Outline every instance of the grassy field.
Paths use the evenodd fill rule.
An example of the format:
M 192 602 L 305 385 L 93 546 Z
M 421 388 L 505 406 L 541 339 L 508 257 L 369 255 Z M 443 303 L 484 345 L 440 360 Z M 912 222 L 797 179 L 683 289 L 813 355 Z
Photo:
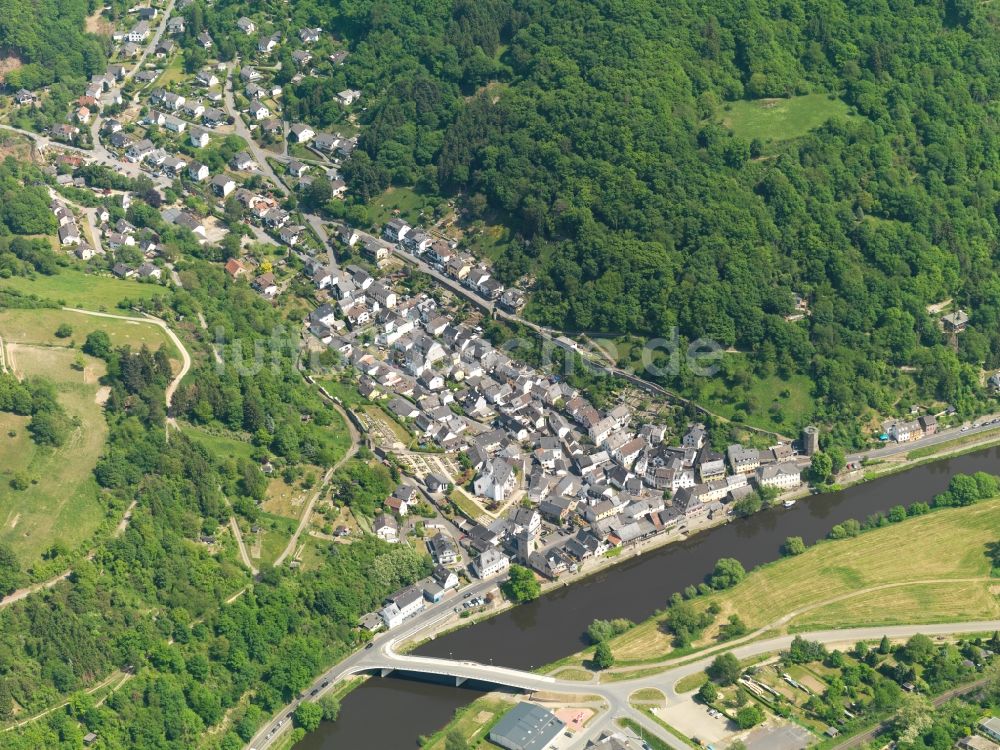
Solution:
M 11 309 L 0 311 L 0 336 L 7 340 L 36 345 L 66 347 L 73 341 L 79 347 L 90 332 L 99 330 L 106 332 L 114 346 L 128 345 L 137 348 L 144 344 L 154 351 L 164 345 L 174 363 L 175 371 L 180 368 L 180 354 L 162 329 L 156 325 L 99 317 L 57 309 L 39 309 L 31 310 Z M 55 336 L 55 330 L 63 323 L 72 326 L 72 336 L 63 340 Z
M 723 125 L 740 137 L 750 140 L 759 138 L 764 141 L 781 141 L 798 137 L 821 125 L 833 116 L 849 116 L 849 106 L 837 98 L 831 99 L 825 94 L 817 93 L 784 99 L 742 100 L 726 104 L 717 111 Z
M 374 225 L 379 227 L 395 215 L 394 211 L 398 209 L 400 217 L 412 224 L 423 224 L 428 223 L 419 216 L 427 203 L 426 198 L 410 188 L 400 187 L 390 187 L 385 193 L 369 202 L 369 217 Z
M 738 614 L 752 631 L 791 613 L 802 612 L 790 625 L 797 627 L 820 628 L 895 622 L 921 623 L 955 619 L 990 619 L 1000 616 L 1000 606 L 988 580 L 961 582 L 955 579 L 987 579 L 991 572 L 984 545 L 995 540 L 1000 523 L 1000 499 L 965 508 L 946 509 L 862 534 L 853 539 L 817 544 L 798 557 L 782 559 L 754 571 L 735 588 L 695 600 L 700 609 L 715 601 L 722 607 L 716 622 L 724 622 L 730 614 Z M 669 654 L 672 638 L 661 629 L 662 618 L 651 618 L 611 641 L 614 654 L 619 661 L 649 661 Z M 715 630 L 710 627 L 700 645 L 714 643 Z M 889 584 L 901 585 L 876 591 L 870 589 Z M 917 582 L 956 581 L 932 585 Z M 827 604 L 830 600 L 844 596 L 848 598 Z
M 34 294 L 41 298 L 51 300 L 68 306 L 94 310 L 106 310 L 114 312 L 118 303 L 125 299 L 148 299 L 158 295 L 169 295 L 169 290 L 162 286 L 129 280 L 122 280 L 108 276 L 97 276 L 73 269 L 62 269 L 59 274 L 52 276 L 38 275 L 32 278 L 18 276 L 0 280 L 0 288 L 8 288 L 27 294 Z
M 260 536 L 261 540 L 259 561 L 263 563 L 272 563 L 282 553 L 297 525 L 297 519 L 288 518 L 281 516 L 265 513 L 261 513 L 258 523 L 261 528 Z M 255 546 L 255 536 L 251 534 L 245 537 L 245 542 L 252 550 Z M 251 550 L 251 557 L 255 556 Z
M 421 750 L 444 750 L 447 734 L 456 731 L 467 740 L 469 747 L 490 746 L 484 739 L 489 730 L 514 704 L 513 699 L 498 696 L 489 693 L 457 711 L 454 719 L 444 728 L 430 737 L 426 742 L 421 745 Z
M 777 432 L 795 432 L 797 428 L 814 411 L 814 403 L 811 394 L 811 383 L 805 375 L 794 375 L 787 380 L 782 379 L 775 374 L 765 379 L 753 381 L 748 397 L 751 407 L 746 409 L 741 401 L 733 402 L 728 400 L 729 389 L 719 378 L 704 379 L 700 392 L 692 395 L 695 401 L 726 418 L 732 418 L 737 411 L 743 411 L 746 415 L 745 422 L 750 425 Z M 780 422 L 775 420 L 771 407 L 776 407 L 782 415 Z
M 920 612 L 922 621 L 971 621 L 984 618 L 993 619 L 1000 618 L 1000 601 L 995 593 L 991 593 L 989 584 L 978 582 L 953 582 L 940 584 L 915 584 L 856 596 L 816 609 L 793 620 L 792 629 L 813 630 L 829 626 L 833 622 L 839 627 L 859 627 L 867 625 L 882 625 L 905 624 L 912 621 L 915 613 Z
M 476 519 L 484 513 L 483 509 L 470 499 L 466 492 L 460 488 L 456 487 L 454 491 L 449 496 L 449 500 L 465 515 L 471 519 Z
M 203 444 L 213 455 L 220 457 L 229 457 L 250 459 L 253 447 L 250 443 L 239 440 L 233 437 L 211 433 L 199 427 L 186 423 L 182 426 L 186 435 Z
M 105 442 L 107 427 L 98 398 L 97 378 L 103 373 L 103 362 L 87 357 L 86 369 L 82 373 L 71 368 L 76 352 L 66 349 L 46 348 L 10 343 L 5 335 L 8 351 L 13 350 L 15 371 L 24 376 L 43 375 L 56 383 L 59 401 L 71 416 L 78 418 L 80 423 L 63 446 L 58 448 L 38 447 L 26 432 L 27 418 L 0 413 L 0 540 L 9 543 L 26 568 L 38 564 L 42 553 L 58 540 L 72 550 L 85 544 L 104 519 L 106 510 L 92 472 Z M 10 485 L 10 478 L 18 471 L 25 472 L 33 482 L 26 490 L 16 491 Z
M 338 398 L 343 402 L 344 406 L 352 409 L 369 403 L 366 399 L 363 398 L 353 383 L 332 379 L 317 380 L 318 384 L 324 387 L 327 392 L 332 396 Z

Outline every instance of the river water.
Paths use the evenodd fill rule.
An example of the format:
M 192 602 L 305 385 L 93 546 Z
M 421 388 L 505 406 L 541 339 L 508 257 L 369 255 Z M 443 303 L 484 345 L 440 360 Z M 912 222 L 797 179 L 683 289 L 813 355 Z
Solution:
M 640 622 L 665 605 L 670 595 L 702 581 L 720 557 L 735 557 L 748 569 L 776 559 L 787 536 L 801 536 L 808 545 L 826 536 L 832 526 L 849 518 L 863 519 L 874 512 L 885 512 L 894 505 L 928 500 L 946 488 L 952 474 L 985 471 L 1000 475 L 1000 448 L 992 448 L 934 462 L 838 492 L 801 498 L 792 509 L 776 508 L 699 533 L 691 538 L 643 554 L 576 583 L 551 592 L 532 603 L 516 607 L 482 623 L 455 632 L 420 647 L 417 654 L 458 658 L 528 669 L 562 658 L 586 644 L 584 632 L 593 619 L 621 617 Z M 339 721 L 325 724 L 294 747 L 298 750 L 407 750 L 418 747 L 417 736 L 434 732 L 449 721 L 455 710 L 479 695 L 478 691 L 406 680 L 372 678 L 344 700 Z

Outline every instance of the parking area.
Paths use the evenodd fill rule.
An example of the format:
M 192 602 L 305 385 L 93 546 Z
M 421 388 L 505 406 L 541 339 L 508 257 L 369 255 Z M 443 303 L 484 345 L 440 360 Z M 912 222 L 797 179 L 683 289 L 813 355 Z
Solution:
M 653 709 L 656 713 L 672 726 L 688 737 L 697 738 L 705 745 L 710 744 L 721 743 L 735 736 L 738 730 L 736 726 L 728 721 L 725 717 L 715 718 L 708 713 L 707 707 L 690 699 L 686 699 L 666 709 Z
M 796 725 L 787 724 L 782 726 L 764 726 L 753 731 L 743 740 L 749 750 L 802 750 L 808 746 L 814 738 L 806 729 Z

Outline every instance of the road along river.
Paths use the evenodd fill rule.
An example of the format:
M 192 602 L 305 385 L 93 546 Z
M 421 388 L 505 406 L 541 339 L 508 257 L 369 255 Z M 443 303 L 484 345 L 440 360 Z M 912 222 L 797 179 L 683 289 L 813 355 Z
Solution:
M 792 509 L 777 508 L 699 533 L 689 539 L 661 547 L 543 596 L 535 602 L 510 609 L 487 621 L 444 636 L 417 648 L 416 654 L 471 660 L 528 669 L 559 659 L 585 646 L 584 631 L 593 619 L 623 617 L 640 622 L 665 605 L 671 594 L 703 580 L 720 557 L 735 557 L 748 569 L 779 558 L 781 545 L 788 536 L 802 536 L 808 545 L 826 536 L 832 526 L 850 518 L 861 519 L 899 504 L 927 501 L 946 488 L 952 474 L 985 471 L 1000 475 L 1000 449 L 996 447 L 930 463 L 834 493 L 814 495 L 800 500 Z M 404 750 L 417 747 L 417 736 L 435 731 L 449 721 L 455 709 L 479 696 L 476 690 L 391 678 L 369 680 L 345 699 L 337 723 L 326 723 L 296 746 L 294 750 L 331 750 L 338 747 L 359 750 Z

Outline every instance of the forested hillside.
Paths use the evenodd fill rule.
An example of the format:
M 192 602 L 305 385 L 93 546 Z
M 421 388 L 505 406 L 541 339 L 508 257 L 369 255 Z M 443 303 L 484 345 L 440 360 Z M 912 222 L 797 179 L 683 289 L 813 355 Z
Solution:
M 349 84 L 366 92 L 361 147 L 347 167 L 348 181 L 360 200 L 375 196 L 389 184 L 414 185 L 425 193 L 463 196 L 471 210 L 506 221 L 520 237 L 496 264 L 507 281 L 537 271 L 539 282 L 528 314 L 566 329 L 661 335 L 677 324 L 685 337 L 707 336 L 752 355 L 732 362 L 726 373 L 733 388 L 775 372 L 807 374 L 814 386 L 819 418 L 835 421 L 870 407 L 889 413 L 911 377 L 918 384 L 911 398 L 940 399 L 970 410 L 982 396 L 978 369 L 1000 365 L 999 285 L 995 266 L 998 142 L 994 101 L 1000 87 L 996 9 L 991 3 L 827 0 L 769 0 L 653 3 L 643 0 L 364 1 L 324 4 L 304 0 L 293 5 L 294 22 L 317 23 L 346 39 L 353 52 L 345 65 L 286 88 L 289 113 L 325 127 L 337 119 L 332 93 Z M 747 140 L 725 127 L 728 101 L 808 94 L 838 101 L 843 112 L 801 137 Z M 924 306 L 952 297 L 973 314 L 970 327 L 953 350 Z M 794 291 L 809 300 L 812 314 L 802 322 L 787 323 Z M 682 374 L 675 383 L 696 394 L 700 385 Z M 222 12 L 233 15 L 248 5 L 231 2 Z M 916 369 L 903 383 L 898 373 L 903 365 Z
M 21 87 L 34 89 L 57 82 L 75 79 L 82 81 L 95 73 L 103 73 L 107 64 L 105 43 L 96 36 L 84 33 L 84 20 L 98 7 L 95 0 L 0 0 L 0 58 L 11 56 L 22 64 L 6 74 L 5 82 L 12 90 Z

